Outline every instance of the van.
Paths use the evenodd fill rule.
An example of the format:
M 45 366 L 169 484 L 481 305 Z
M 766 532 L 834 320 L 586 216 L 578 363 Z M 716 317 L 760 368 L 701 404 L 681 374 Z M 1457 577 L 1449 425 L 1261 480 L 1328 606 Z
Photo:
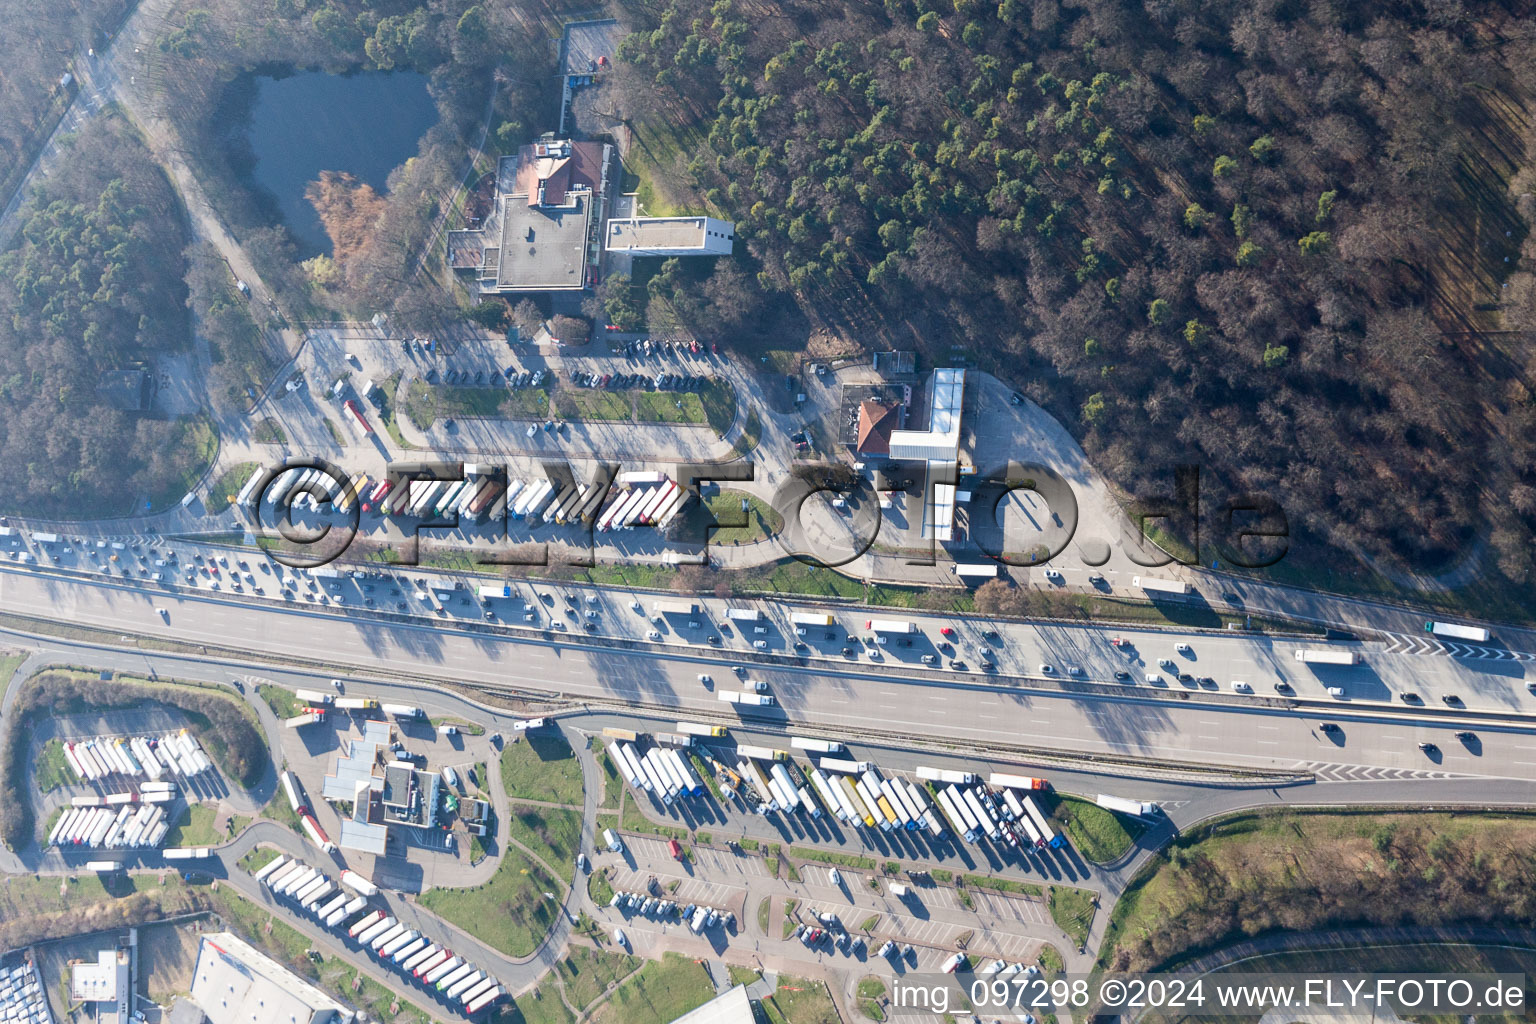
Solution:
M 754 626 L 753 633 L 760 634 L 765 634 L 768 632 L 768 628 L 764 626 Z
M 603 835 L 607 847 L 610 852 L 617 853 L 623 851 L 623 846 L 621 841 L 615 832 L 611 829 L 605 829 Z
M 621 947 L 627 947 L 628 941 L 624 931 L 620 928 L 616 928 L 613 934 L 615 943 Z

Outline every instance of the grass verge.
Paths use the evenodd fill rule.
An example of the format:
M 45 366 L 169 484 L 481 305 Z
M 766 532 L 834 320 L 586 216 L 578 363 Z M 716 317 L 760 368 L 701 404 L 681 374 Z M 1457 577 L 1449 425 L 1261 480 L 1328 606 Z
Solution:
M 526 734 L 521 742 L 506 744 L 501 757 L 502 782 L 509 798 L 581 806 L 583 799 L 583 781 L 579 763 L 565 738 L 558 731 Z
M 532 953 L 552 925 L 557 912 L 555 902 L 544 897 L 544 891 L 557 891 L 560 886 L 519 850 L 507 848 L 495 874 L 486 883 L 468 888 L 431 888 L 420 896 L 419 904 L 511 957 L 523 957 Z
M 608 999 L 592 1010 L 588 1019 L 593 1024 L 667 1024 L 713 998 L 714 990 L 708 974 L 697 961 L 668 952 L 661 960 L 652 960 L 616 988 Z

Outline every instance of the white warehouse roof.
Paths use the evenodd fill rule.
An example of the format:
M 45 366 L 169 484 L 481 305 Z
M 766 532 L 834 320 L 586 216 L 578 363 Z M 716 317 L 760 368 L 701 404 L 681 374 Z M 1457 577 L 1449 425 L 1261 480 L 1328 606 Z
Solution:
M 355 1013 L 227 931 L 203 935 L 192 980 L 191 997 L 212 1024 L 352 1024 Z

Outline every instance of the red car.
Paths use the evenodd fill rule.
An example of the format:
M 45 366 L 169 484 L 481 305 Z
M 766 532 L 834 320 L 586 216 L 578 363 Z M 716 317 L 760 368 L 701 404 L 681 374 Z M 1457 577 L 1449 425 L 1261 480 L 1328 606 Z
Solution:
M 1123 638 L 1118 637 L 1114 637 L 1110 641 L 1112 645 L 1117 647 L 1124 646 L 1125 642 Z
M 956 635 L 955 629 L 948 627 L 942 627 L 940 633 L 947 637 L 952 637 Z

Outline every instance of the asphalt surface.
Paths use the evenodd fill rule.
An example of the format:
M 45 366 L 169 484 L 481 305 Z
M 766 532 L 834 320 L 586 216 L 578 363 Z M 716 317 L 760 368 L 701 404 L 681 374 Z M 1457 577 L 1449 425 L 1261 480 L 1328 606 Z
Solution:
M 53 619 L 287 658 L 315 659 L 386 679 L 404 670 L 420 676 L 557 694 L 567 698 L 645 704 L 728 721 L 740 717 L 768 724 L 814 726 L 838 736 L 877 732 L 986 745 L 1325 773 L 1340 777 L 1362 768 L 1523 778 L 1536 777 L 1528 724 L 1429 717 L 1428 711 L 1387 705 L 1369 710 L 1343 701 L 1317 710 L 1274 707 L 1253 699 L 1209 704 L 1140 686 L 1072 694 L 1022 681 L 914 672 L 911 679 L 877 665 L 752 667 L 746 673 L 769 684 L 778 706 L 749 710 L 719 701 L 714 690 L 738 686 L 730 669 L 710 652 L 679 645 L 592 648 L 572 638 L 512 638 L 439 624 L 382 622 L 317 609 L 144 592 L 116 584 L 44 578 L 28 572 L 0 571 L 0 609 L 24 615 L 47 609 Z M 1043 634 L 1070 633 L 1076 627 L 1040 627 Z M 1318 728 L 1323 719 L 1339 726 L 1332 734 Z M 1471 729 L 1475 738 L 1458 740 L 1454 733 Z M 1421 751 L 1419 742 L 1436 744 L 1436 751 Z

